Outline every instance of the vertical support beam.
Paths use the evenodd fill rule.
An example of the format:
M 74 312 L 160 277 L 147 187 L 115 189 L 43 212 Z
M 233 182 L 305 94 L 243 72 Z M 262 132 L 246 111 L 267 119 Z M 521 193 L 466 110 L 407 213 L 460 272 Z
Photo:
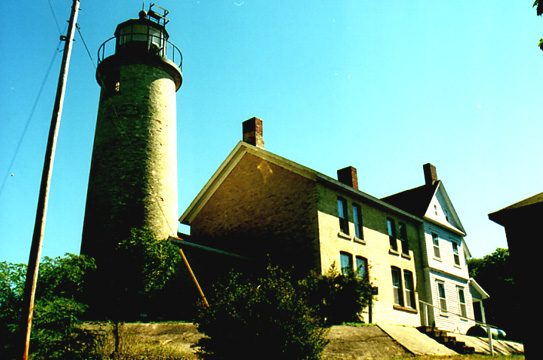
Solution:
M 66 39 L 54 106 L 48 140 L 41 182 L 36 216 L 33 236 L 30 253 L 26 278 L 23 302 L 23 314 L 21 326 L 24 337 L 24 345 L 22 355 L 23 360 L 28 360 L 31 330 L 34 308 L 36 286 L 38 275 L 40 258 L 44 232 L 50 184 L 54 159 L 55 150 L 63 104 L 72 45 L 79 7 L 80 0 L 73 0 L 72 7 Z
M 490 325 L 488 323 L 487 325 L 487 332 L 488 336 L 489 346 L 490 355 L 493 356 L 494 356 L 493 341 L 492 333 L 492 329 Z

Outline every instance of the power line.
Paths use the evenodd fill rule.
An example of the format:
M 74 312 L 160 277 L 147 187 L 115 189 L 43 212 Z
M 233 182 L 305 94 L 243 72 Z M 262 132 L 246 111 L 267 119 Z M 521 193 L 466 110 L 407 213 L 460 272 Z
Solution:
M 20 138 L 19 139 L 14 153 L 8 166 L 6 174 L 3 179 L 0 188 L 0 197 L 2 193 L 10 172 L 12 168 L 17 156 L 30 123 L 32 119 L 37 106 L 38 102 L 40 98 L 53 65 L 57 55 L 60 51 L 59 48 L 62 41 L 59 42 L 47 69 L 45 76 L 43 80 L 39 89 L 38 94 L 29 115 Z
M 60 35 L 62 35 L 62 32 L 60 28 L 59 23 L 55 14 L 54 10 L 50 1 L 51 0 L 48 0 L 48 3 L 53 17 L 55 22 Z

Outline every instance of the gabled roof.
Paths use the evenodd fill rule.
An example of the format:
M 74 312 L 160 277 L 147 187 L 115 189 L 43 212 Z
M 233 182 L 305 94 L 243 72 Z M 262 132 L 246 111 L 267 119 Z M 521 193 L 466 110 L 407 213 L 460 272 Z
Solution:
M 427 210 L 440 182 L 438 181 L 432 185 L 424 185 L 395 194 L 387 197 L 382 198 L 383 201 L 400 208 L 417 216 L 422 218 L 426 214 Z
M 465 237 L 466 233 L 460 220 L 445 189 L 442 181 L 438 180 L 431 184 L 427 184 L 411 189 L 386 197 L 382 198 L 382 200 L 392 205 L 411 213 L 416 216 L 432 222 L 456 232 Z M 428 216 L 429 211 L 432 201 L 438 192 L 441 194 L 450 212 L 456 226 L 446 223 L 441 222 Z
M 362 198 L 377 205 L 385 208 L 422 223 L 422 219 L 409 212 L 377 198 L 342 183 L 337 180 L 302 165 L 272 153 L 259 147 L 240 141 L 220 166 L 182 215 L 178 221 L 189 226 L 207 202 L 243 157 L 246 154 L 252 154 L 269 162 L 312 180 L 338 189 L 355 197 Z

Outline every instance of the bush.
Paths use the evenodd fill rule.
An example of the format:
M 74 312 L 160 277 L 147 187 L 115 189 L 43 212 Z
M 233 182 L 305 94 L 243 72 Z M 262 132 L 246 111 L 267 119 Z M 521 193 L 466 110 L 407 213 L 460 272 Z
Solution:
M 277 268 L 269 266 L 264 276 L 246 276 L 232 271 L 225 280 L 217 283 L 209 297 L 210 307 L 201 306 L 195 320 L 200 331 L 211 338 L 201 340 L 199 344 L 202 350 L 202 356 L 207 359 L 285 359 L 302 360 L 319 359 L 326 344 L 326 331 L 321 327 L 317 317 L 302 296 L 305 292 L 300 290 L 300 285 L 292 280 L 289 274 Z
M 354 271 L 347 274 L 341 274 L 333 267 L 324 275 L 313 273 L 302 281 L 303 284 L 302 289 L 305 293 L 305 297 L 310 307 L 314 309 L 321 320 L 327 325 L 334 325 L 349 322 L 360 322 L 359 314 L 367 307 L 372 295 L 372 288 L 367 276 L 359 277 Z

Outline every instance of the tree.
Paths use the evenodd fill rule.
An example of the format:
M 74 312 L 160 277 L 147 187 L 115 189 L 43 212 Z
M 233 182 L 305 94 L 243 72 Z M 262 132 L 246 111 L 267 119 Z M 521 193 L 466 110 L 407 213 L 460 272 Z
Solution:
M 51 258 L 46 257 L 42 260 L 38 279 L 33 326 L 30 351 L 33 359 L 100 359 L 99 347 L 100 337 L 95 334 L 85 331 L 81 326 L 81 318 L 87 306 L 78 301 L 86 272 L 94 271 L 94 263 L 92 259 L 82 256 L 68 254 L 64 257 Z M 0 265 L 0 348 L 3 358 L 10 359 L 16 358 L 17 346 L 20 342 L 19 325 L 21 320 L 23 291 L 26 271 L 26 265 L 3 262 Z
M 157 239 L 152 232 L 142 229 L 133 229 L 128 238 L 118 243 L 111 258 L 103 259 L 98 264 L 97 270 L 89 281 L 91 286 L 85 291 L 92 305 L 93 312 L 89 314 L 89 318 L 94 320 L 99 319 L 117 321 L 156 320 L 172 312 L 169 307 L 159 304 L 169 298 L 165 291 L 171 288 L 170 284 L 179 272 L 182 263 L 178 248 L 167 239 Z
M 497 326 L 506 331 L 508 338 L 517 339 L 521 336 L 521 323 L 517 317 L 518 312 L 514 310 L 519 308 L 519 298 L 517 294 L 513 271 L 514 271 L 510 258 L 508 249 L 498 248 L 491 254 L 481 259 L 472 259 L 468 260 L 468 264 L 470 276 L 476 280 L 491 297 L 485 301 L 486 320 L 489 324 Z
M 533 2 L 533 7 L 537 8 L 536 9 L 537 16 L 541 16 L 543 13 L 543 0 L 541 3 L 539 0 L 535 0 L 534 4 Z M 539 44 L 540 49 L 543 50 L 543 39 L 540 39 Z

